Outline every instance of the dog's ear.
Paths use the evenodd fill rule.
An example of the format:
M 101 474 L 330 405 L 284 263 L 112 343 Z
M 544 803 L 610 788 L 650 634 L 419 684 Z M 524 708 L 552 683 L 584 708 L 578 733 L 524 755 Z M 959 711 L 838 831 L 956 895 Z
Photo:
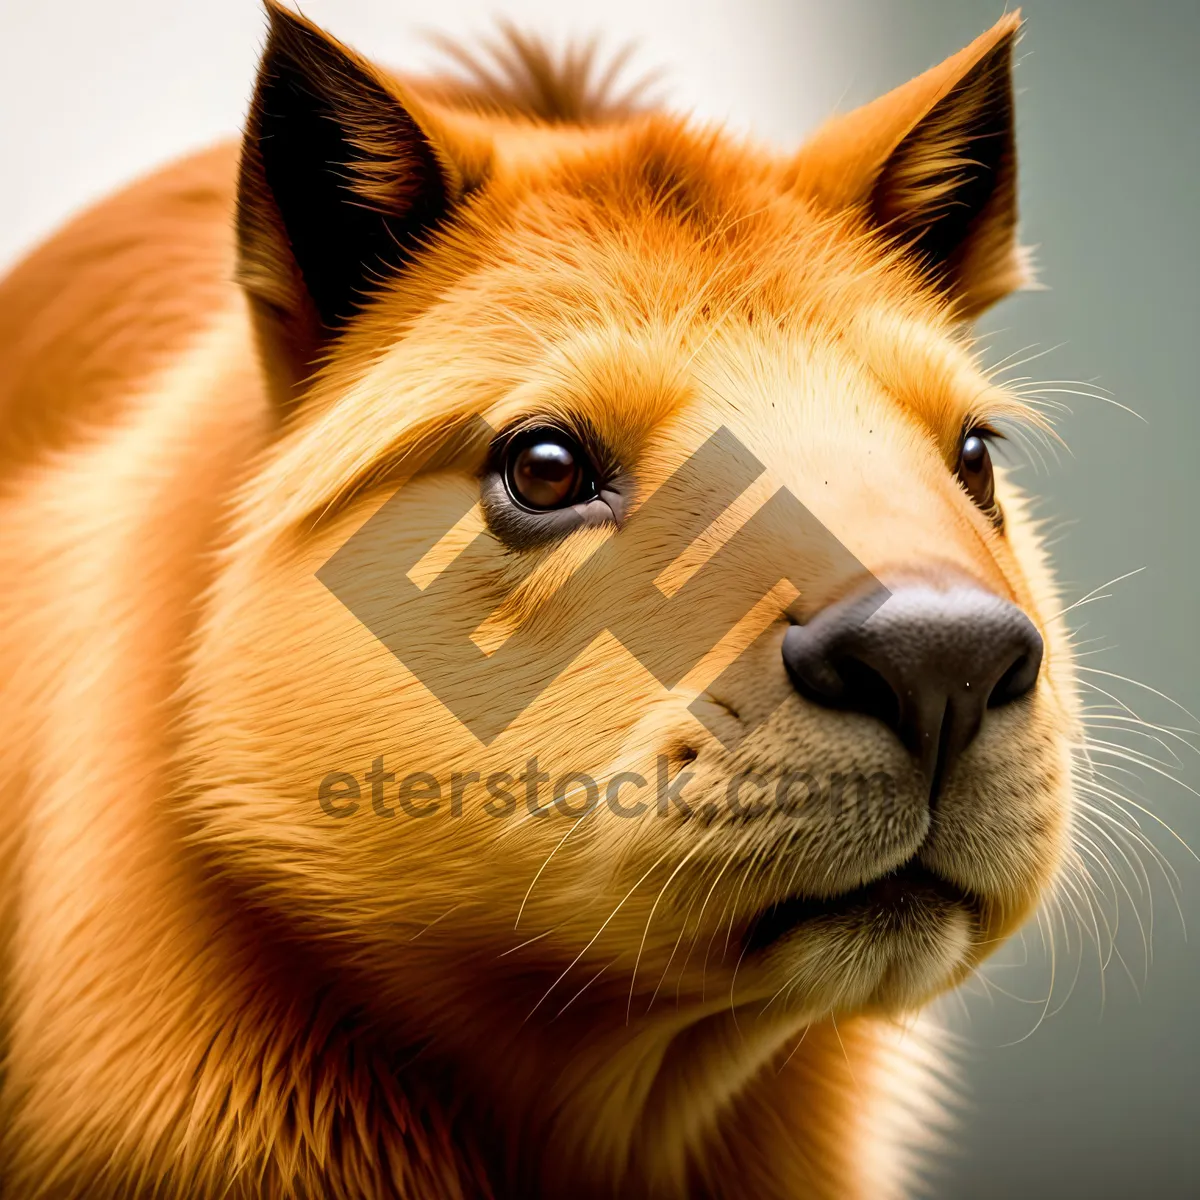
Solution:
M 421 238 L 447 218 L 464 189 L 464 176 L 479 168 L 470 148 L 457 147 L 449 133 L 402 95 L 396 82 L 316 27 L 272 0 L 265 0 L 270 26 L 243 143 L 239 179 L 237 223 L 239 279 L 249 297 L 270 382 L 281 404 L 288 405 L 327 343 L 386 278 L 402 267 Z
M 803 147 L 797 160 L 797 187 L 828 207 L 858 207 L 873 225 L 905 247 L 932 281 L 947 294 L 960 318 L 969 319 L 1028 280 L 1026 256 L 1017 243 L 1017 202 L 1012 69 L 1013 48 L 1020 28 L 1020 15 L 1013 12 L 953 57 L 877 100 L 828 123 Z

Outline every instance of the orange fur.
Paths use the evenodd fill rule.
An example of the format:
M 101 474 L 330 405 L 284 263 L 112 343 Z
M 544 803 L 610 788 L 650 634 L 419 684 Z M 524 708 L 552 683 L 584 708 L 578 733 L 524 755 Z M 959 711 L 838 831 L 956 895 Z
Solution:
M 1071 662 L 1047 561 L 1020 494 L 1002 479 L 1003 531 L 973 506 L 952 473 L 962 429 L 1024 411 L 980 370 L 961 322 L 1019 283 L 1008 79 L 1015 15 L 920 80 L 829 126 L 789 159 L 595 89 L 579 57 L 557 76 L 536 42 L 515 40 L 497 81 L 398 80 L 271 3 L 272 37 L 239 168 L 224 146 L 166 169 L 77 219 L 0 283 L 0 659 L 5 675 L 0 760 L 11 802 L 1 839 L 3 1058 L 0 1153 L 4 1195 L 39 1197 L 878 1197 L 905 1193 L 940 1125 L 944 1065 L 910 1016 L 965 975 L 1027 916 L 1056 872 L 1070 818 L 1069 746 L 1077 723 Z M 397 488 L 423 449 L 479 416 L 499 430 L 533 419 L 583 420 L 635 473 L 644 497 L 718 425 L 725 425 L 878 576 L 968 577 L 1025 609 L 1047 639 L 1047 664 L 1031 703 L 995 718 L 940 803 L 931 864 L 980 898 L 976 923 L 953 916 L 910 939 L 843 930 L 794 937 L 757 961 L 722 952 L 790 876 L 812 889 L 850 887 L 906 858 L 874 817 L 850 841 L 772 844 L 761 831 L 672 820 L 562 822 L 487 819 L 474 797 L 456 819 L 331 821 L 315 802 L 320 779 L 334 769 L 361 774 L 377 754 L 446 778 L 539 759 L 603 778 L 688 749 L 702 792 L 747 765 L 769 773 L 803 761 L 910 771 L 889 733 L 867 719 L 817 712 L 792 694 L 778 666 L 779 606 L 763 615 L 762 694 L 783 698 L 749 749 L 704 744 L 689 701 L 732 711 L 755 698 L 709 695 L 724 644 L 668 693 L 610 636 L 600 636 L 497 740 L 483 747 L 313 577 Z M 495 641 L 534 615 L 607 532 L 581 529 L 550 551 L 510 551 L 488 534 L 470 601 L 485 599 Z M 476 495 L 488 448 L 460 438 L 411 488 L 435 538 L 446 509 Z M 345 159 L 336 176 L 306 181 L 290 160 L 322 137 Z M 696 544 L 697 562 L 728 538 L 764 493 L 750 490 Z M 999 146 L 982 192 L 977 147 Z M 966 224 L 945 200 L 981 196 Z M 359 260 L 328 254 L 341 235 L 362 252 Z M 833 593 L 816 587 L 799 601 L 812 612 Z

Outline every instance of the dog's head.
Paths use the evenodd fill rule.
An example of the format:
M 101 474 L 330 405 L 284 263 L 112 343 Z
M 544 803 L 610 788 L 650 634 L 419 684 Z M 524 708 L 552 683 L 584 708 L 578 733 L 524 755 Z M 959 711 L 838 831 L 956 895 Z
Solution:
M 191 670 L 192 820 L 226 876 L 377 1007 L 449 1042 L 487 1036 L 494 1051 L 540 1031 L 699 1027 L 732 1009 L 764 1030 L 763 1049 L 824 1013 L 910 1009 L 960 979 L 1026 917 L 1055 874 L 1069 818 L 1075 709 L 1071 662 L 1045 557 L 1021 496 L 988 449 L 1003 422 L 1032 418 L 980 369 L 963 323 L 1020 284 L 1010 71 L 1015 17 L 908 85 L 826 126 L 798 153 L 784 157 L 661 114 L 525 115 L 493 96 L 471 104 L 390 78 L 301 20 L 276 10 L 243 154 L 240 205 L 241 272 L 283 432 L 244 494 Z

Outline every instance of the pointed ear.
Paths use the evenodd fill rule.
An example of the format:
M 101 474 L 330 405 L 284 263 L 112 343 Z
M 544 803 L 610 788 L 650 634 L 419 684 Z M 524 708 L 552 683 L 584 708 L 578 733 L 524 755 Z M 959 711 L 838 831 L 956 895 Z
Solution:
M 801 151 L 796 163 L 798 187 L 826 206 L 859 208 L 870 223 L 908 249 L 926 275 L 948 296 L 959 318 L 969 319 L 1028 280 L 1026 256 L 1017 243 L 1017 202 L 1013 96 L 1011 74 L 1013 49 L 1020 27 L 1020 13 L 1012 13 L 959 53 L 903 86 L 823 127 Z
M 432 119 L 403 98 L 395 81 L 301 17 L 267 0 L 270 27 L 243 143 L 239 182 L 237 225 L 240 282 L 250 298 L 268 375 L 282 405 L 288 404 L 325 345 L 389 275 L 402 267 L 419 240 L 447 217 L 466 186 L 451 139 L 441 136 Z

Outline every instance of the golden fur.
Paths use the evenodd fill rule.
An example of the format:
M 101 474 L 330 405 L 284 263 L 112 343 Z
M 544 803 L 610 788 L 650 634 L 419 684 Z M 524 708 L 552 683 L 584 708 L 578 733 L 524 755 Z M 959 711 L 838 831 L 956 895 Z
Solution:
M 170 167 L 78 218 L 0 283 L 0 659 L 4 674 L 0 758 L 9 803 L 0 843 L 3 906 L 2 1192 L 9 1197 L 873 1197 L 904 1194 L 940 1124 L 944 1067 L 911 1018 L 1024 920 L 1056 873 L 1070 817 L 1069 747 L 1077 722 L 1071 662 L 1044 553 L 1019 493 L 1001 479 L 1002 530 L 974 507 L 952 472 L 963 427 L 1027 414 L 979 369 L 963 322 L 1020 283 L 1009 74 L 1016 15 L 910 85 L 831 124 L 787 158 L 596 90 L 580 58 L 558 77 L 535 42 L 514 41 L 504 81 L 472 85 L 396 80 L 271 3 L 272 35 L 243 153 L 224 146 Z M 829 828 L 784 845 L 766 827 L 594 814 L 579 822 L 487 818 L 473 793 L 453 820 L 330 819 L 315 802 L 321 778 L 338 769 L 361 775 L 377 755 L 443 777 L 539 761 L 603 778 L 665 755 L 691 766 L 700 796 L 740 768 L 772 774 L 800 761 L 913 774 L 895 738 L 871 719 L 813 709 L 764 665 L 762 695 L 777 705 L 756 736 L 727 753 L 687 711 L 697 695 L 728 715 L 758 698 L 706 693 L 722 662 L 780 622 L 786 595 L 667 692 L 609 635 L 600 636 L 500 737 L 483 747 L 314 577 L 407 475 L 414 455 L 479 414 L 497 431 L 537 416 L 583 419 L 629 463 L 645 496 L 718 425 L 725 425 L 880 578 L 966 576 L 1025 609 L 1046 637 L 1046 662 L 1034 696 L 991 717 L 931 816 L 922 803 L 894 828 L 871 816 L 849 841 Z M 905 860 L 919 843 L 929 865 L 979 898 L 976 922 L 954 913 L 910 935 L 840 927 L 795 934 L 751 962 L 738 958 L 739 931 L 788 884 L 819 893 L 851 888 Z M 371 256 L 360 299 L 309 233 L 266 129 L 283 97 L 324 106 L 310 132 L 340 131 L 349 230 Z M 553 549 L 514 553 L 487 537 L 475 589 L 500 640 L 561 583 L 608 531 L 581 529 Z M 445 504 L 476 493 L 488 447 L 467 439 L 415 480 L 434 536 Z M 975 165 L 977 135 L 995 139 L 990 188 L 965 227 L 953 217 Z M 709 553 L 764 495 L 753 489 L 705 534 Z

